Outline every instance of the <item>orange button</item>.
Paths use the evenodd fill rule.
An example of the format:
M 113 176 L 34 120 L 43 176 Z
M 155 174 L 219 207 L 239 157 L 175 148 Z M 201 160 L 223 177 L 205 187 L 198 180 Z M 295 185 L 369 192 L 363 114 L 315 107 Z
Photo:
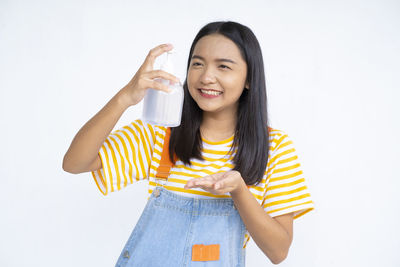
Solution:
M 219 260 L 220 256 L 220 245 L 218 244 L 206 245 L 200 244 L 196 244 L 192 246 L 192 261 L 214 261 Z

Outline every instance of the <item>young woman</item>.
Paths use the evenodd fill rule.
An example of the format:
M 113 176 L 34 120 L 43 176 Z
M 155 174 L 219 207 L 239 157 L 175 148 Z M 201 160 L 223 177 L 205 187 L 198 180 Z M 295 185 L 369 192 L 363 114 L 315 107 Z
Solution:
M 63 169 L 72 173 L 91 171 L 98 188 L 104 195 L 117 191 L 135 181 L 144 180 L 149 181 L 149 195 L 147 204 L 141 216 L 118 259 L 117 266 L 245 266 L 245 249 L 251 235 L 257 245 L 274 265 L 280 263 L 287 257 L 293 234 L 292 220 L 314 209 L 292 141 L 285 132 L 268 126 L 267 102 L 262 52 L 256 37 L 249 28 L 239 23 L 229 21 L 209 23 L 202 28 L 194 39 L 189 54 L 184 91 L 185 95 L 181 125 L 172 129 L 148 124 L 139 119 L 109 134 L 124 111 L 142 100 L 148 87 L 168 92 L 168 87 L 153 80 L 158 77 L 177 82 L 177 77 L 160 70 L 153 70 L 154 60 L 161 54 L 172 49 L 172 45 L 160 45 L 150 51 L 145 61 L 131 81 L 114 96 L 101 111 L 92 118 L 77 134 L 64 158 Z

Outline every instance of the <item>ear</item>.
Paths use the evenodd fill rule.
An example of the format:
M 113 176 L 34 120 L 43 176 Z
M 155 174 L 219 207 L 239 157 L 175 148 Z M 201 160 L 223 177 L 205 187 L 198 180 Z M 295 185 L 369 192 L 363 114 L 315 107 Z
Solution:
M 250 83 L 246 82 L 245 89 L 249 90 L 250 86 L 249 88 L 249 84 Z

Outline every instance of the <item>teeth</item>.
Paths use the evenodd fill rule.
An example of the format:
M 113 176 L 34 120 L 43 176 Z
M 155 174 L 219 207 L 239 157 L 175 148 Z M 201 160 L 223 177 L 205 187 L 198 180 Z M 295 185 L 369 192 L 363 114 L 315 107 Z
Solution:
M 216 96 L 222 94 L 222 92 L 218 92 L 210 90 L 204 90 L 200 89 L 202 93 L 210 95 L 212 95 Z

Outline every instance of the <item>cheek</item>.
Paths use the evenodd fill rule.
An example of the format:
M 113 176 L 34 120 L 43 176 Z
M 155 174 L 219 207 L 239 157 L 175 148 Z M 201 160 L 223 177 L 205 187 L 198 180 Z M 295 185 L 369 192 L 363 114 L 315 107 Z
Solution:
M 226 84 L 226 87 L 229 88 L 230 88 L 231 96 L 231 97 L 236 98 L 242 94 L 244 87 L 242 79 L 229 79 Z
M 192 74 L 189 70 L 187 77 L 187 82 L 189 90 L 190 91 L 192 87 L 192 85 L 193 85 L 195 81 L 195 76 L 194 78 L 193 72 Z

